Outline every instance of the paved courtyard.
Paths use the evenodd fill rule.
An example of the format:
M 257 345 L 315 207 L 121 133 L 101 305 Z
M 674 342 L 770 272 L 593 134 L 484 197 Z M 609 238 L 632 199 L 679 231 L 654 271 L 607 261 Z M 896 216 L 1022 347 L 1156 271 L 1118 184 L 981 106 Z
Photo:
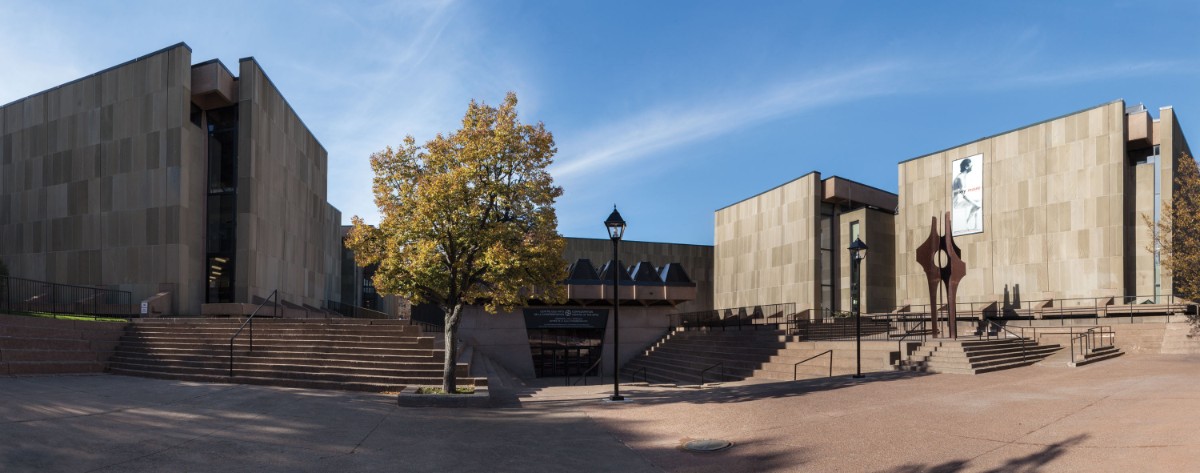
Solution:
M 845 378 L 789 383 L 739 383 L 706 390 L 626 386 L 629 402 L 616 404 L 599 401 L 612 386 L 545 387 L 505 393 L 505 407 L 489 409 L 421 409 L 396 407 L 394 396 L 251 386 L 188 383 L 107 375 L 0 377 L 0 471 L 230 471 L 623 471 L 847 471 L 920 472 L 1007 471 L 1200 471 L 1200 357 L 1131 355 L 1081 368 L 1039 366 L 974 376 L 877 373 L 862 381 Z M 736 445 L 716 453 L 688 453 L 678 447 L 689 439 L 724 438 Z

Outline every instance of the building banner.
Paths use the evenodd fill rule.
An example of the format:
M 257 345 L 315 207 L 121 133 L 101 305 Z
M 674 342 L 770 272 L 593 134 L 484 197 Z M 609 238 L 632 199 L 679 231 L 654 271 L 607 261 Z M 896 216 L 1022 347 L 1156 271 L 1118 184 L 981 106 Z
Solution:
M 952 161 L 951 172 L 954 177 L 951 184 L 952 233 L 954 236 L 983 233 L 984 198 L 983 183 L 984 165 L 982 153 L 972 156 Z

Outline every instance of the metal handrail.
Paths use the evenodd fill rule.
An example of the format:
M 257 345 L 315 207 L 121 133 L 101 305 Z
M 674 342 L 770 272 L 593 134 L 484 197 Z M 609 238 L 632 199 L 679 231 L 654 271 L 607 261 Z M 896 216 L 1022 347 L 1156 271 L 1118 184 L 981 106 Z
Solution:
M 236 338 L 249 323 L 250 328 L 249 335 L 249 352 L 253 353 L 253 325 L 252 321 L 262 307 L 274 297 L 276 301 L 273 307 L 275 316 L 278 317 L 278 309 L 280 304 L 278 296 L 278 290 L 276 289 L 259 305 L 233 335 L 229 341 L 229 377 L 233 377 L 234 352 L 233 347 Z
M 723 362 L 719 362 L 709 367 L 701 370 L 700 375 L 700 384 L 702 387 L 705 383 L 704 380 L 705 380 L 704 376 L 706 372 L 715 368 L 720 367 L 721 369 L 720 373 L 722 378 L 726 377 L 724 369 Z
M 1077 339 L 1080 340 L 1080 349 L 1081 353 L 1086 359 L 1086 354 L 1083 353 L 1084 347 L 1083 349 L 1084 344 L 1083 340 L 1087 338 L 1087 333 L 1081 333 L 1079 334 L 1070 336 L 1071 363 L 1076 363 L 1076 356 L 1075 343 Z
M 832 377 L 832 365 L 833 361 L 832 350 L 828 350 L 821 353 L 813 356 L 801 361 L 794 364 L 794 376 L 793 381 L 798 380 L 798 366 L 801 364 L 829 353 L 829 377 Z
M 900 359 L 902 361 L 905 355 L 905 351 L 902 346 L 904 341 L 908 336 L 918 332 L 920 333 L 923 341 L 925 340 L 929 330 L 925 328 L 927 320 L 920 320 L 920 322 L 914 327 L 908 330 L 897 339 L 897 345 L 898 347 L 897 352 Z
M 1022 327 L 1015 327 L 1022 331 L 1022 335 L 1018 335 L 1007 328 L 989 319 L 984 319 L 985 324 L 983 334 L 980 335 L 981 339 L 984 334 L 988 334 L 987 339 L 991 338 L 986 326 L 990 325 L 994 326 L 1015 337 L 1021 339 L 1022 357 L 1022 362 L 1027 361 L 1027 345 L 1024 341 L 1028 340 L 1024 336 L 1024 331 Z
M 603 379 L 603 367 L 600 365 L 604 358 L 598 357 L 596 361 L 579 376 L 581 377 L 572 384 L 569 370 L 567 370 L 565 378 L 565 385 L 570 386 L 577 385 L 580 380 L 585 381 L 585 386 L 588 373 L 599 367 L 599 376 Z
M 648 384 L 648 376 L 647 371 L 645 365 L 637 370 L 633 371 L 630 377 L 631 382 L 636 382 L 636 375 L 639 371 L 642 373 L 643 381 Z

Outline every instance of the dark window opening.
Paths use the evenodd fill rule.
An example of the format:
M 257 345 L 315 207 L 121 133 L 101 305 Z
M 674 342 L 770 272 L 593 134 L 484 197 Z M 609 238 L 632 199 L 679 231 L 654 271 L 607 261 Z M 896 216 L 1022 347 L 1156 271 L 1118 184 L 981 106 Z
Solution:
M 234 279 L 236 244 L 237 202 L 236 198 L 238 121 L 237 106 L 207 111 L 208 131 L 208 190 L 206 220 L 206 268 L 208 287 L 206 302 L 211 303 L 235 302 Z

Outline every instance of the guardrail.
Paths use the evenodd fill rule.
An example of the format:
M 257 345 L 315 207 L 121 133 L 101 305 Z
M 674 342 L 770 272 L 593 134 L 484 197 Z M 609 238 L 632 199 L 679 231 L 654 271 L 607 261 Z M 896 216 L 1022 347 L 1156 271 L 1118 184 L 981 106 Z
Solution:
M 798 366 L 803 363 L 817 358 L 827 354 L 829 355 L 829 361 L 828 376 L 832 378 L 832 369 L 833 359 L 832 350 L 829 350 L 813 356 L 801 361 L 794 364 L 794 376 L 793 381 L 798 380 Z
M 274 310 L 274 316 L 278 318 L 278 311 L 280 304 L 278 296 L 278 290 L 276 289 L 259 305 L 231 337 L 229 341 L 229 377 L 233 378 L 234 354 L 234 342 L 236 338 L 249 323 L 250 328 L 249 335 L 249 352 L 253 353 L 253 320 L 259 311 L 271 298 L 275 298 L 276 302 L 273 306 Z
M 6 276 L 0 276 L 0 311 L 17 314 L 24 313 L 34 314 L 41 313 L 59 315 L 68 314 L 90 316 L 94 318 L 103 317 L 131 318 L 139 316 L 129 291 L 125 291 L 85 286 L 64 284 Z
M 711 366 L 700 371 L 700 386 L 703 386 L 705 383 L 705 374 L 709 371 L 715 368 L 720 368 L 721 377 L 724 378 L 726 377 L 724 367 L 724 362 L 719 362 Z
M 969 302 L 955 303 L 958 318 L 995 319 L 1030 318 L 1041 319 L 1058 318 L 1062 326 L 1066 324 L 1065 319 L 1120 317 L 1134 317 L 1140 315 L 1162 315 L 1168 317 L 1168 323 L 1175 314 L 1195 311 L 1195 303 L 1172 295 L 1131 295 L 1119 296 L 1067 298 L 1056 298 L 1032 300 Z M 912 304 L 893 308 L 889 313 L 923 314 L 927 317 L 932 312 L 930 304 Z M 937 306 L 938 323 L 944 323 L 948 308 L 948 303 Z
M 751 306 L 727 309 L 702 311 L 673 314 L 671 324 L 677 327 L 684 327 L 689 329 L 702 328 L 726 330 L 748 330 L 781 328 L 794 318 L 795 308 L 795 303 L 783 303 Z
M 597 356 L 597 360 L 588 368 L 581 373 L 579 378 L 574 382 L 571 381 L 572 377 L 571 378 L 570 369 L 566 370 L 565 383 L 566 386 L 572 386 L 577 385 L 581 381 L 587 386 L 587 379 L 590 372 L 598 370 L 598 376 L 602 381 L 603 377 L 603 368 L 602 364 L 603 358 Z
M 388 319 L 393 318 L 386 313 L 367 308 L 330 300 L 326 300 L 326 309 L 333 311 L 345 317 L 357 318 L 380 319 Z

